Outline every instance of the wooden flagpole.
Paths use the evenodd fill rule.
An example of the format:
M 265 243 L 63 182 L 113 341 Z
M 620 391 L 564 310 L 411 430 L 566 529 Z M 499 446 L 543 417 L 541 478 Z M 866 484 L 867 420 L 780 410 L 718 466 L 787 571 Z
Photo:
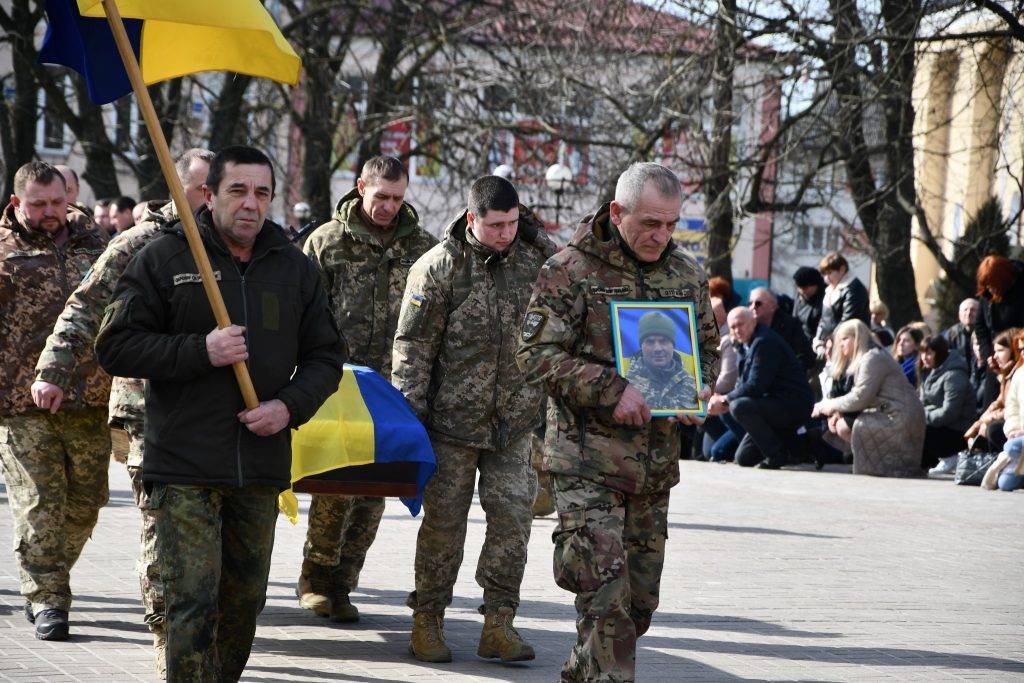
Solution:
M 183 226 L 189 247 L 202 279 L 202 283 L 219 328 L 224 329 L 232 324 L 197 227 L 175 168 L 168 146 L 146 86 L 115 0 L 102 0 L 107 19 L 130 81 L 163 173 Z M 232 366 L 246 406 L 251 410 L 260 404 L 245 362 L 237 362 Z

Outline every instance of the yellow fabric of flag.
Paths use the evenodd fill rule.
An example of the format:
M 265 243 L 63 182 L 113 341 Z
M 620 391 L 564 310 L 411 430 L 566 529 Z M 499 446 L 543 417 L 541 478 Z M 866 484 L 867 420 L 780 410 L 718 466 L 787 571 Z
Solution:
M 300 59 L 284 37 L 270 14 L 258 0 L 117 0 L 117 8 L 125 19 L 138 19 L 144 21 L 139 60 L 144 80 L 148 84 L 199 72 L 225 70 L 291 84 L 297 83 L 301 64 Z M 82 16 L 103 18 L 105 14 L 101 0 L 76 0 Z
M 354 373 L 346 368 L 338 389 L 320 408 L 312 419 L 297 430 L 292 439 L 292 458 L 291 479 L 293 483 L 301 479 L 343 467 L 368 464 L 375 462 L 375 431 L 373 419 L 362 396 Z M 290 488 L 279 496 L 279 507 L 293 524 L 298 522 L 298 501 Z

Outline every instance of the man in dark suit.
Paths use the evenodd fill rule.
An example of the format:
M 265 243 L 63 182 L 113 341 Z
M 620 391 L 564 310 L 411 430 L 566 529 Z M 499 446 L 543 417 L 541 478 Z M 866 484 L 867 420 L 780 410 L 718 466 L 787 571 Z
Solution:
M 715 394 L 709 401 L 709 415 L 720 415 L 730 429 L 745 432 L 736 453 L 735 462 L 743 466 L 777 469 L 787 462 L 785 442 L 794 435 L 798 427 L 810 418 L 813 396 L 800 363 L 790 347 L 780 336 L 767 327 L 758 323 L 750 309 L 738 306 L 728 314 L 729 332 L 740 348 L 739 379 L 734 389 L 725 395 Z
M 806 372 L 811 370 L 815 367 L 817 359 L 812 349 L 810 339 L 805 335 L 801 322 L 780 308 L 776 295 L 767 288 L 759 287 L 752 290 L 749 297 L 749 307 L 755 318 L 756 322 L 769 328 L 781 337 L 793 351 Z

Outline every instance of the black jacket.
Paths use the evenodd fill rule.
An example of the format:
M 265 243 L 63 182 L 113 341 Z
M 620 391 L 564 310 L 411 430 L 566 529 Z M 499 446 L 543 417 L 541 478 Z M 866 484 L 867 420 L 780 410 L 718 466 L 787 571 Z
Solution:
M 236 418 L 245 407 L 231 367 L 211 367 L 204 338 L 216 325 L 180 224 L 175 224 L 136 255 L 119 282 L 96 339 L 96 352 L 101 365 L 113 375 L 148 379 L 143 477 L 146 482 L 211 485 L 269 485 L 285 488 L 290 485 L 290 429 L 268 437 L 257 437 Z M 292 429 L 310 419 L 326 398 L 338 388 L 345 357 L 327 307 L 326 298 L 313 263 L 286 240 L 278 227 L 267 220 L 257 237 L 252 256 L 243 273 L 212 226 L 208 209 L 197 213 L 200 231 L 232 322 L 245 326 L 249 357 L 247 363 L 259 400 L 279 399 L 290 409 Z
M 794 304 L 794 308 L 793 315 L 802 325 L 804 333 L 808 339 L 814 339 L 821 319 L 824 294 L 824 287 L 822 284 L 814 296 L 809 299 L 804 299 L 802 295 L 797 294 Z
M 981 298 L 977 321 L 977 331 L 981 353 L 986 359 L 994 353 L 993 343 L 994 339 L 1000 332 L 1013 327 L 1024 327 L 1024 262 L 1014 261 L 1015 273 L 1015 280 L 1000 302 L 992 302 L 985 298 Z
M 823 304 L 821 317 L 816 335 L 818 339 L 824 340 L 830 336 L 838 325 L 848 320 L 858 319 L 870 326 L 870 310 L 869 295 L 865 286 L 859 279 L 855 277 L 844 286 L 838 297 L 831 306 Z
M 782 399 L 796 407 L 805 407 L 809 410 L 813 402 L 813 395 L 801 364 L 788 344 L 775 332 L 761 324 L 757 324 L 749 345 L 737 344 L 739 355 L 739 375 L 736 387 L 726 396 L 730 401 L 741 397 Z
M 799 320 L 780 309 L 774 313 L 770 328 L 780 336 L 791 348 L 805 371 L 810 370 L 817 364 L 817 358 L 812 348 L 810 339 L 806 336 Z
M 958 322 L 942 332 L 942 336 L 947 340 L 951 353 L 957 353 L 963 357 L 969 369 L 974 366 L 974 355 L 972 345 L 972 331 L 970 331 Z

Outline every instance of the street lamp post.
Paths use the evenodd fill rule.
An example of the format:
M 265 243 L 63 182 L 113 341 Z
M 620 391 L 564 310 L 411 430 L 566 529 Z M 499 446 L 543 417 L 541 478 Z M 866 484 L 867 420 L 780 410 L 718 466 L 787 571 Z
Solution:
M 555 163 L 546 170 L 545 177 L 545 181 L 548 187 L 554 192 L 556 200 L 555 210 L 556 210 L 555 223 L 560 226 L 560 219 L 561 199 L 563 194 L 572 182 L 573 176 L 571 169 L 565 165 L 560 163 Z

